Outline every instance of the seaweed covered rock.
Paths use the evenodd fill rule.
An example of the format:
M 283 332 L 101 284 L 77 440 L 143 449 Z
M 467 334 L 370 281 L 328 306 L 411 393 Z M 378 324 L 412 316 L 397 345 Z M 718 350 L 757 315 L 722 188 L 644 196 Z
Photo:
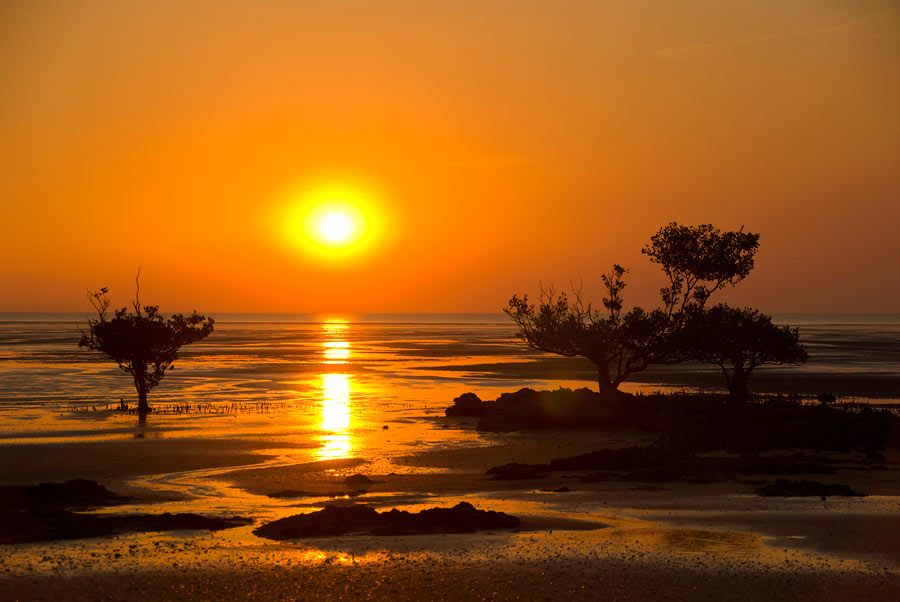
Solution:
M 843 452 L 857 450 L 872 452 L 882 449 L 891 442 L 895 444 L 900 433 L 900 417 L 888 411 L 878 411 L 867 408 L 857 412 L 820 405 L 806 405 L 784 398 L 773 398 L 760 403 L 739 404 L 712 401 L 699 397 L 683 396 L 672 400 L 672 406 L 665 414 L 666 418 L 660 441 L 670 447 L 697 452 L 718 449 L 741 452 L 757 452 L 769 449 L 804 449 Z
M 222 518 L 211 517 L 189 513 L 148 515 L 144 514 L 114 516 L 86 514 L 59 509 L 23 510 L 0 509 L 0 544 L 12 544 L 103 537 L 128 532 L 172 531 L 177 530 L 207 530 L 214 531 L 248 524 L 251 520 L 240 517 Z
M 140 532 L 178 530 L 218 530 L 248 524 L 251 520 L 240 517 L 228 518 L 215 518 L 192 513 L 162 514 L 99 515 L 74 512 L 70 509 L 81 509 L 118 504 L 134 499 L 118 495 L 93 481 L 79 479 L 61 483 L 44 483 L 32 486 L 0 486 L 0 544 L 9 544 L 99 537 L 131 531 Z
M 462 533 L 493 529 L 512 529 L 519 525 L 519 518 L 500 512 L 476 510 L 470 503 L 462 502 L 451 508 L 430 508 L 415 514 L 395 509 L 382 513 L 368 506 L 327 506 L 320 511 L 283 518 L 263 525 L 254 530 L 255 534 L 261 537 L 278 540 L 293 539 L 302 537 L 331 536 L 354 532 L 363 532 L 376 535 L 404 535 L 434 533 Z
M 365 487 L 375 483 L 372 479 L 365 475 L 359 474 L 355 474 L 345 478 L 343 482 L 345 485 L 359 487 Z
M 598 393 L 589 389 L 540 391 L 525 388 L 513 393 L 502 394 L 497 400 L 484 402 L 478 430 L 504 432 L 526 429 L 605 428 L 631 428 L 658 433 L 660 444 L 667 449 L 694 453 L 717 450 L 745 453 L 754 453 L 770 449 L 806 449 L 845 452 L 857 450 L 873 453 L 889 445 L 900 445 L 900 417 L 890 412 L 867 409 L 857 412 L 821 405 L 806 405 L 786 398 L 772 398 L 759 403 L 735 403 L 726 395 L 632 395 L 616 391 Z
M 304 490 L 291 490 L 289 489 L 267 494 L 269 497 L 281 499 L 289 499 L 305 497 L 310 498 L 317 498 L 332 497 L 330 498 L 345 497 L 353 498 L 367 494 L 369 490 L 363 489 L 358 489 L 347 491 L 336 491 L 320 492 Z
M 96 515 L 81 514 L 62 509 L 22 510 L 5 509 L 0 509 L 0 544 L 10 544 L 101 537 L 115 534 L 116 530 L 113 524 Z
M 490 480 L 497 481 L 508 481 L 534 479 L 542 478 L 546 477 L 545 472 L 551 468 L 547 465 L 534 465 L 518 463 L 507 463 L 509 464 L 488 469 L 487 474 L 491 475 Z
M 586 388 L 574 390 L 562 388 L 552 391 L 536 391 L 527 387 L 513 393 L 504 393 L 497 400 L 485 402 L 482 418 L 478 424 L 478 430 L 499 432 L 535 428 L 586 428 L 617 425 L 620 421 L 618 415 L 624 407 L 622 402 L 630 396 L 617 391 L 609 391 L 601 394 Z
M 474 393 L 468 392 L 456 397 L 453 401 L 453 405 L 445 409 L 445 416 L 452 416 L 481 417 L 484 413 L 484 402 Z
M 20 510 L 0 509 L 0 544 L 24 543 L 102 537 L 127 532 L 139 532 L 189 530 L 206 530 L 215 531 L 248 524 L 251 520 L 240 517 L 226 518 L 209 517 L 192 513 L 122 515 L 118 516 L 85 514 L 60 509 Z
M 757 494 L 764 497 L 819 497 L 824 498 L 833 496 L 854 497 L 863 497 L 867 495 L 854 490 L 846 485 L 838 484 L 826 485 L 817 481 L 802 480 L 798 481 L 792 481 L 785 479 L 778 479 L 773 483 L 766 485 L 756 490 Z
M 492 468 L 487 471 L 492 480 L 519 480 L 540 478 L 553 471 L 599 471 L 582 478 L 590 482 L 616 480 L 642 482 L 685 482 L 708 483 L 730 480 L 740 475 L 781 474 L 833 474 L 835 470 L 831 460 L 799 453 L 775 456 L 742 455 L 737 457 L 707 457 L 663 448 L 657 445 L 628 447 L 621 449 L 605 449 L 581 455 L 551 460 L 548 464 L 528 464 L 512 463 Z
M 0 486 L 0 508 L 83 508 L 112 505 L 122 503 L 133 498 L 118 495 L 110 491 L 103 486 L 94 481 L 83 479 L 75 479 L 62 483 L 42 483 L 38 485 L 18 486 Z

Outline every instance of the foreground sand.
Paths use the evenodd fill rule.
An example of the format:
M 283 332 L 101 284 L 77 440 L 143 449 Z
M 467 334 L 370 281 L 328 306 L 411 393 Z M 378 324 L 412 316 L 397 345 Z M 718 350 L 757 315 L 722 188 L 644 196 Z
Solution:
M 180 573 L 152 571 L 126 578 L 114 575 L 4 580 L 4 598 L 12 600 L 239 600 L 387 600 L 408 601 L 437 600 L 578 600 L 615 601 L 659 600 L 736 600 L 781 601 L 812 600 L 829 602 L 897 600 L 900 585 L 895 575 L 882 576 L 845 572 L 802 572 L 794 570 L 697 570 L 622 560 L 591 562 L 566 559 L 532 563 L 499 562 L 470 564 L 412 563 L 394 559 L 369 568 L 325 563 L 306 567 L 241 568 Z
M 237 599 L 388 600 L 900 600 L 900 484 L 897 471 L 846 471 L 837 475 L 813 475 L 819 481 L 844 483 L 875 495 L 860 499 L 765 499 L 753 495 L 754 483 L 689 484 L 583 483 L 570 474 L 534 481 L 498 482 L 486 480 L 484 469 L 507 461 L 544 462 L 553 457 L 630 444 L 647 438 L 639 432 L 600 435 L 593 433 L 523 434 L 485 437 L 484 447 L 413 454 L 388 461 L 273 462 L 280 452 L 247 440 L 136 442 L 106 442 L 53 446 L 6 446 L 0 464 L 3 483 L 28 481 L 29 472 L 47 481 L 87 476 L 134 495 L 151 481 L 134 477 L 177 473 L 188 486 L 179 497 L 169 489 L 144 492 L 150 500 L 186 499 L 143 507 L 206 509 L 210 513 L 240 511 L 258 519 L 307 511 L 336 500 L 308 497 L 274 502 L 264 495 L 284 489 L 326 492 L 340 491 L 344 477 L 360 471 L 377 481 L 363 497 L 336 503 L 366 502 L 380 508 L 417 508 L 468 501 L 480 508 L 511 512 L 524 518 L 522 532 L 394 537 L 349 536 L 274 543 L 254 537 L 249 527 L 211 533 L 165 533 L 0 547 L 0 600 L 233 600 Z M 548 491 L 563 486 L 573 489 L 565 494 Z

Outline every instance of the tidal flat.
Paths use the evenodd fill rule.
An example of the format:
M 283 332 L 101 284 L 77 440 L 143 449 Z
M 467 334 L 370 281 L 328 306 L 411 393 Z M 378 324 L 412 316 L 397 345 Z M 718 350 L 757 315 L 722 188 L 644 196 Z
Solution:
M 486 400 L 521 387 L 591 386 L 591 378 L 575 366 L 546 378 L 528 370 L 557 362 L 518 347 L 507 324 L 366 324 L 336 323 L 295 325 L 224 324 L 221 331 L 186 355 L 152 400 L 158 409 L 141 428 L 135 416 L 112 408 L 132 394 L 116 369 L 68 349 L 68 326 L 58 323 L 4 327 L 0 437 L 0 486 L 92 479 L 131 501 L 86 511 L 97 515 L 195 513 L 219 518 L 248 517 L 251 523 L 217 531 L 160 531 L 0 546 L 0 580 L 5 599 L 323 599 L 518 599 L 627 600 L 658 599 L 815 600 L 893 599 L 900 596 L 900 549 L 894 536 L 900 528 L 900 482 L 897 450 L 884 450 L 882 460 L 864 470 L 853 467 L 860 453 L 824 452 L 841 467 L 832 474 L 793 474 L 780 476 L 851 486 L 866 497 L 763 497 L 755 492 L 778 475 L 759 475 L 708 483 L 585 480 L 585 471 L 558 471 L 528 480 L 491 481 L 488 469 L 509 463 L 544 464 L 557 458 L 653 443 L 654 433 L 633 429 L 479 432 L 474 418 L 442 416 L 454 397 L 472 390 Z M 392 536 L 357 534 L 275 541 L 252 534 L 263 523 L 337 504 L 417 511 L 462 503 L 519 517 L 516 529 Z M 842 352 L 829 337 L 825 357 L 853 357 L 888 382 L 900 373 L 883 345 L 867 360 L 855 334 Z M 686 383 L 629 384 L 636 393 L 687 387 Z M 889 341 L 898 326 L 884 325 L 863 335 Z M 832 374 L 826 361 L 800 369 Z M 370 483 L 346 482 L 355 475 L 364 475 Z M 286 490 L 300 493 L 290 497 L 272 496 Z

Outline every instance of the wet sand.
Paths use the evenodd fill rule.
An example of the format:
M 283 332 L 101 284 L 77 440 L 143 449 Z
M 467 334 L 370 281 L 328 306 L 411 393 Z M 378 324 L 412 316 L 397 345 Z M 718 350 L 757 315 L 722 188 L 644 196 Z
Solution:
M 637 432 L 485 435 L 483 446 L 412 453 L 383 461 L 289 462 L 282 450 L 268 449 L 265 443 L 239 439 L 134 441 L 4 446 L 0 472 L 4 483 L 86 477 L 155 502 L 142 509 L 204 509 L 211 514 L 241 512 L 258 520 L 309 511 L 328 503 L 366 503 L 380 509 L 395 507 L 412 510 L 467 501 L 479 508 L 504 511 L 524 518 L 519 532 L 389 537 L 353 535 L 277 543 L 253 537 L 250 526 L 213 533 L 157 533 L 0 547 L 0 598 L 14 600 L 269 599 L 492 600 L 887 600 L 900 598 L 900 479 L 896 471 L 843 471 L 836 475 L 809 475 L 816 480 L 845 483 L 874 495 L 857 499 L 777 499 L 754 496 L 755 483 L 582 483 L 574 473 L 527 481 L 489 481 L 483 471 L 508 461 L 544 462 L 553 457 L 645 441 L 647 436 Z M 342 491 L 345 476 L 361 472 L 376 481 L 366 495 L 352 499 L 313 497 L 277 501 L 265 495 L 285 489 L 327 492 Z M 145 489 L 149 484 L 180 482 L 193 484 L 182 496 L 172 495 L 173 489 Z M 565 486 L 573 490 L 565 493 L 546 491 Z
M 8 444 L 0 447 L 0 485 L 27 485 L 45 482 L 64 482 L 74 478 L 95 480 L 119 493 L 152 499 L 169 498 L 174 496 L 160 496 L 143 488 L 135 488 L 130 484 L 134 478 L 145 475 L 167 474 L 221 467 L 245 466 L 265 462 L 273 457 L 260 452 L 272 444 L 248 439 L 151 439 L 147 440 L 116 440 L 112 441 L 30 444 Z M 299 448 L 311 447 L 303 444 L 291 444 Z
M 45 579 L 33 577 L 3 581 L 5 595 L 11 600 L 205 600 L 229 602 L 236 600 L 389 600 L 417 602 L 427 600 L 468 601 L 499 600 L 572 601 L 717 600 L 778 601 L 814 600 L 824 602 L 879 601 L 896 600 L 900 587 L 896 574 L 874 575 L 852 571 L 803 571 L 792 567 L 764 570 L 695 569 L 619 559 L 581 559 L 547 560 L 541 562 L 445 563 L 413 562 L 397 558 L 372 566 L 326 563 L 313 566 L 222 569 L 190 572 L 154 571 L 127 577 L 115 575 L 64 577 Z
M 529 481 L 489 481 L 484 470 L 510 462 L 544 463 L 553 458 L 648 442 L 655 437 L 635 432 L 476 434 L 473 421 L 438 418 L 452 398 L 469 390 L 488 400 L 521 387 L 592 386 L 596 372 L 588 362 L 533 353 L 521 347 L 507 324 L 419 324 L 222 324 L 213 338 L 182 355 L 177 372 L 155 393 L 153 405 L 204 404 L 203 413 L 152 415 L 150 429 L 135 428 L 133 418 L 101 410 L 134 392 L 115 366 L 74 356 L 71 324 L 9 326 L 0 338 L 17 345 L 13 361 L 5 364 L 0 451 L 0 484 L 30 484 L 86 477 L 140 501 L 96 511 L 133 513 L 194 512 L 215 516 L 249 516 L 255 524 L 217 532 L 162 532 L 68 541 L 0 546 L 0 600 L 187 600 L 283 599 L 478 600 L 900 600 L 900 473 L 893 471 L 843 471 L 836 475 L 790 475 L 849 486 L 874 495 L 858 499 L 776 499 L 754 496 L 753 490 L 776 475 L 705 485 L 674 483 L 582 482 L 574 472 Z M 898 326 L 803 328 L 816 360 L 804 367 L 762 370 L 753 378 L 755 391 L 816 393 L 900 399 L 897 362 Z M 380 510 L 451 506 L 460 501 L 521 517 L 520 532 L 384 537 L 353 535 L 281 543 L 255 537 L 252 528 L 270 520 L 332 504 L 366 503 Z M 681 387 L 721 388 L 717 370 L 682 366 L 641 372 L 626 390 L 644 392 Z M 359 472 L 377 481 L 356 498 L 324 496 L 351 490 L 342 480 Z M 280 500 L 268 495 L 288 488 L 321 494 Z

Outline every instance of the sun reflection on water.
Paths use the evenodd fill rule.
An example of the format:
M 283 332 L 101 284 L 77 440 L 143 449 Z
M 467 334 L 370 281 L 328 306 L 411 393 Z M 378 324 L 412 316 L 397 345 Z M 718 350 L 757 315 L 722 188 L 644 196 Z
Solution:
M 325 362 L 327 364 L 341 364 L 346 363 L 350 356 L 349 342 L 345 341 L 327 341 L 323 343 Z
M 351 390 L 350 375 L 336 373 L 322 375 L 322 384 L 321 429 L 329 432 L 322 437 L 323 446 L 317 452 L 318 459 L 337 459 L 349 457 L 352 450 L 351 438 L 349 431 L 351 425 L 350 396 Z M 343 338 L 348 327 L 347 323 L 330 321 L 323 324 L 323 334 L 327 340 L 323 342 L 325 364 L 345 364 L 350 356 L 350 343 Z
M 350 404 L 350 376 L 345 374 L 325 374 L 323 378 L 323 393 L 320 425 L 322 429 L 331 433 L 322 436 L 323 447 L 319 449 L 317 455 L 319 459 L 337 459 L 349 457 L 352 448 L 350 435 L 348 431 L 351 423 Z
M 350 390 L 349 375 L 341 374 L 325 374 L 323 378 L 323 398 L 321 427 L 326 430 L 336 431 L 345 430 L 350 427 L 350 409 L 349 404 Z

